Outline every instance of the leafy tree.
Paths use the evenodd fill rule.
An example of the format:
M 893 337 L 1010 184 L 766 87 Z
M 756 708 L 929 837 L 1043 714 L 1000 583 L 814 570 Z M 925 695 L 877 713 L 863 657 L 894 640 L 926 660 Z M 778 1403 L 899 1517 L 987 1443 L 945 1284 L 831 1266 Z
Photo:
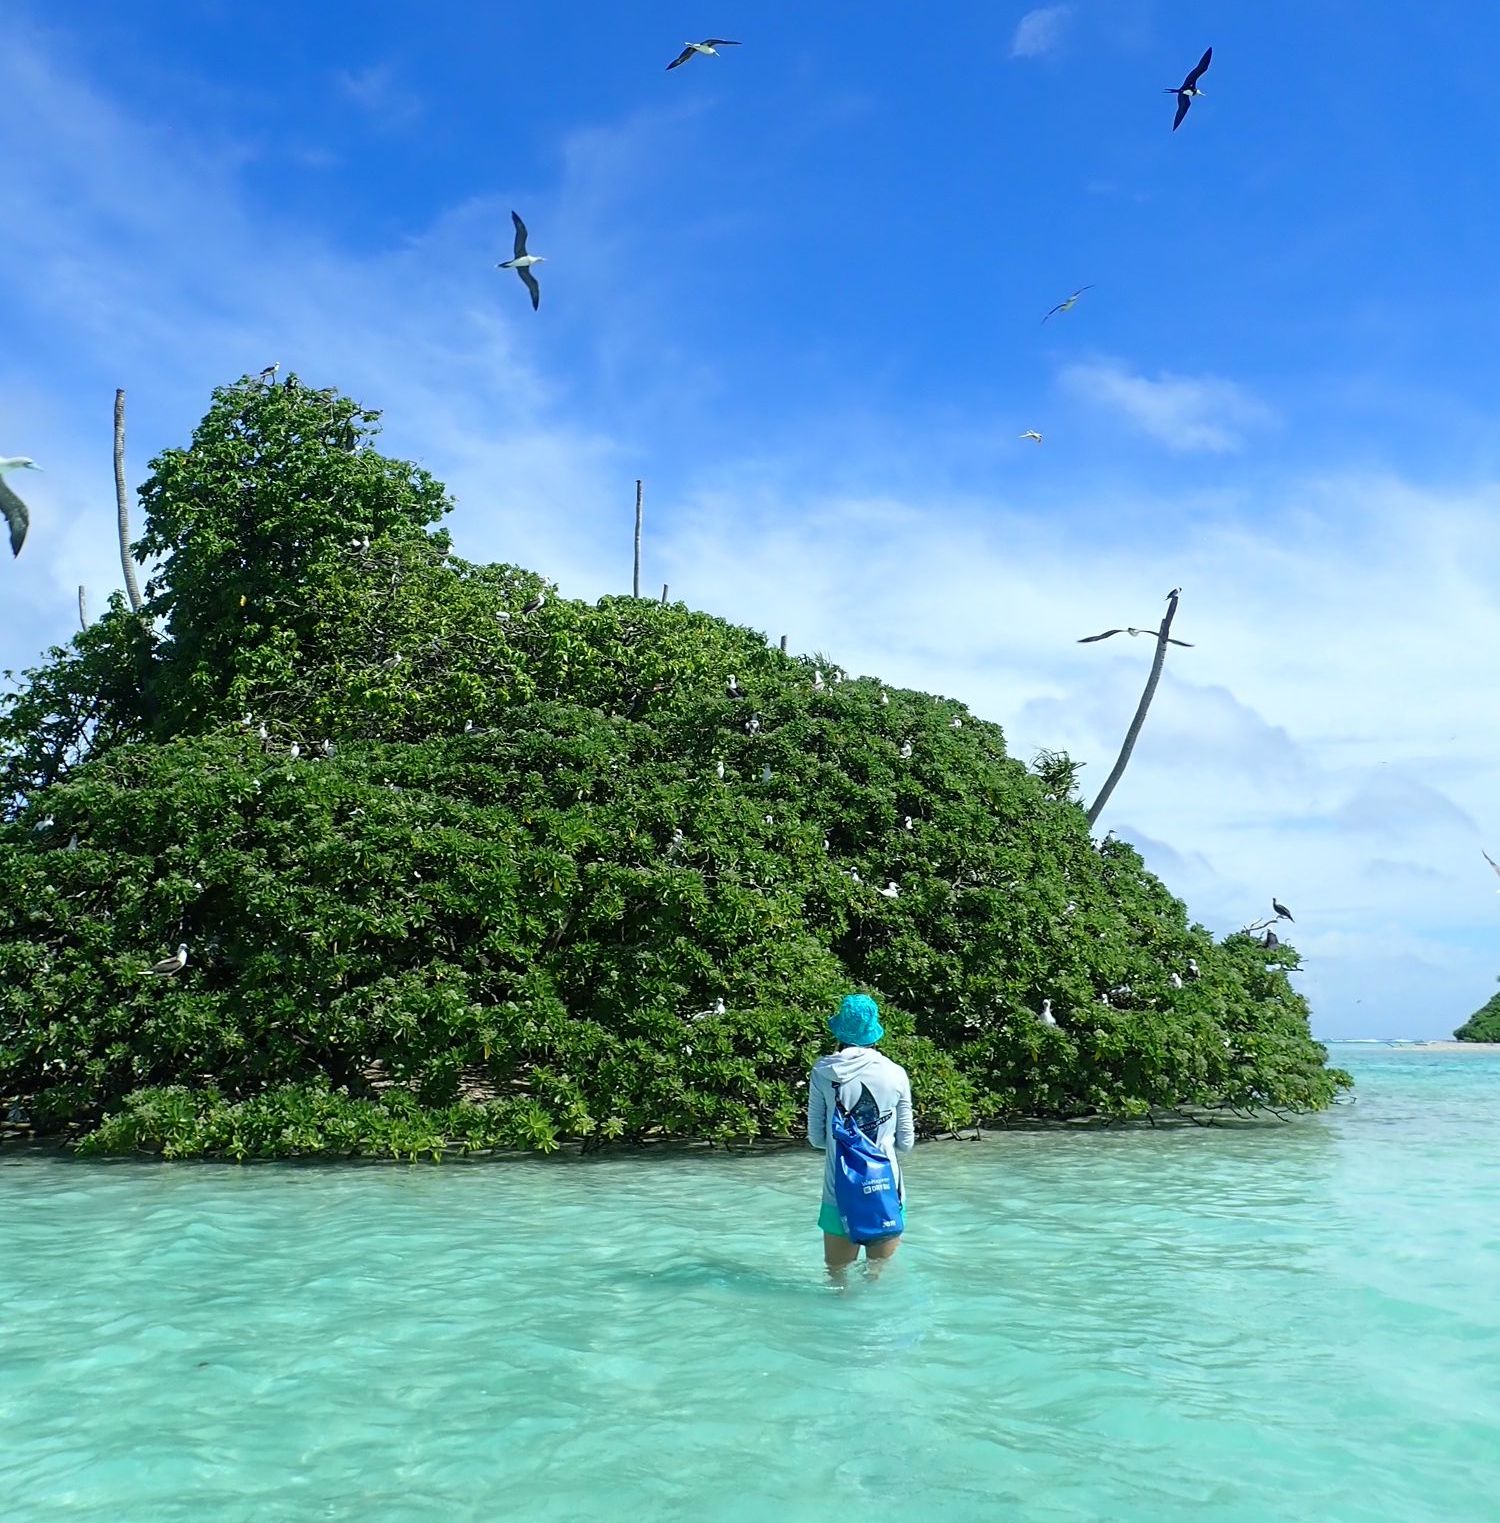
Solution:
M 1500 993 L 1496 993 L 1471 1016 L 1454 1034 L 1455 1040 L 1477 1042 L 1500 1042 Z
M 717 1140 L 796 1133 L 808 1066 L 828 1042 L 822 1016 L 848 988 L 875 991 L 929 1130 L 1024 1115 L 1129 1117 L 1156 1112 L 1317 1108 L 1347 1083 L 1309 1036 L 1306 1005 L 1286 981 L 1297 953 L 1236 936 L 1216 945 L 1123 842 L 1092 846 L 1066 756 L 1031 771 L 1006 755 L 1002 733 L 946 701 L 860 679 L 813 685 L 813 662 L 783 656 L 751 629 L 635 598 L 560 600 L 531 572 L 461 561 L 436 523 L 450 504 L 435 480 L 374 450 L 375 415 L 336 394 L 246 380 L 219 391 L 190 445 L 154 461 L 138 554 L 156 560 L 141 618 L 119 601 L 0 703 L 0 1093 L 86 1148 L 191 1155 L 397 1154 L 679 1136 Z M 188 968 L 170 980 L 143 971 L 182 941 Z M 1033 1013 L 1047 997 L 1060 1021 L 1048 1028 Z

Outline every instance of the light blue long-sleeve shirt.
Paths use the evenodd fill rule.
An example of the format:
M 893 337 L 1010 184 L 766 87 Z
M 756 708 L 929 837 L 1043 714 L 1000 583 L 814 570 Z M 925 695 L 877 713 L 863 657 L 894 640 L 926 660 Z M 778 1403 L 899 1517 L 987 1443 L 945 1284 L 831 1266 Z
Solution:
M 906 1070 L 871 1047 L 848 1047 L 820 1059 L 811 1072 L 808 1089 L 807 1135 L 809 1144 L 826 1152 L 822 1201 L 834 1204 L 835 1151 L 832 1147 L 832 1122 L 835 1111 L 835 1085 L 844 1105 L 868 1133 L 869 1121 L 879 1117 L 873 1141 L 894 1164 L 901 1198 L 904 1202 L 904 1183 L 897 1154 L 909 1152 L 915 1144 L 911 1088 Z

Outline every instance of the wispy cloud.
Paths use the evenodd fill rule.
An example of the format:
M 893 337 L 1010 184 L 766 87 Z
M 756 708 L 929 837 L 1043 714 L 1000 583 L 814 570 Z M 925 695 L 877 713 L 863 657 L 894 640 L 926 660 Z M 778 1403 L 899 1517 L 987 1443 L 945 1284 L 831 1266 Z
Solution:
M 1163 372 L 1154 377 L 1132 372 L 1121 361 L 1100 360 L 1069 365 L 1060 373 L 1063 387 L 1080 399 L 1117 412 L 1141 432 L 1176 451 L 1221 453 L 1241 449 L 1249 432 L 1276 422 L 1275 411 L 1235 382 L 1216 376 L 1184 376 Z
M 1018 23 L 1012 38 L 1011 57 L 1036 57 L 1048 53 L 1059 45 L 1071 18 L 1072 6 L 1067 4 L 1058 4 L 1035 8 L 1023 15 Z
M 391 63 L 381 63 L 354 71 L 341 71 L 335 76 L 338 86 L 344 95 L 383 126 L 400 127 L 413 121 L 422 113 L 422 102 L 417 94 L 399 81 Z
M 1491 986 L 1496 898 L 1477 846 L 1500 838 L 1500 707 L 1471 699 L 1492 688 L 1500 602 L 1488 569 L 1500 562 L 1500 484 L 1454 489 L 1330 470 L 1324 480 L 1278 479 L 1244 504 L 1249 527 L 1188 518 L 1141 536 L 1151 506 L 1127 487 L 1081 494 L 1078 517 L 1053 516 L 1001 488 L 970 498 L 932 485 L 904 490 L 876 444 L 840 462 L 840 491 L 822 485 L 807 462 L 731 442 L 681 464 L 678 489 L 649 498 L 646 578 L 690 602 L 898 684 L 954 694 L 1003 725 L 1013 755 L 1060 745 L 1084 762 L 1087 795 L 1109 770 L 1150 659 L 1144 640 L 1080 647 L 1077 637 L 1114 624 L 1154 625 L 1168 586 L 1186 588 L 1176 631 L 1196 647 L 1174 652 L 1137 752 L 1104 821 L 1140 844 L 1199 919 L 1224 932 L 1267 910 L 1272 891 L 1294 908 L 1322 1030 L 1442 1030 L 1446 1007 L 1465 1015 Z M 0 152 L 11 165 L 9 237 L 0 246 L 0 297 L 37 336 L 0 354 L 0 414 L 7 452 L 35 454 L 49 469 L 34 485 L 34 537 L 0 599 L 0 666 L 69 633 L 76 584 L 87 582 L 96 611 L 117 579 L 107 422 L 113 385 L 131 390 L 131 475 L 139 480 L 152 447 L 186 438 L 211 385 L 274 360 L 385 409 L 390 451 L 419 458 L 452 488 L 459 507 L 449 522 L 461 555 L 521 562 L 557 579 L 566 594 L 593 597 L 628 585 L 630 478 L 669 468 L 656 434 L 594 404 L 588 377 L 623 361 L 595 335 L 633 271 L 601 233 L 599 254 L 557 262 L 540 315 L 493 279 L 491 248 L 511 201 L 497 189 L 440 216 L 392 249 L 350 253 L 254 202 L 230 159 L 170 140 L 34 48 L 12 45 L 0 58 Z M 1065 371 L 1067 385 L 1176 449 L 1227 450 L 1273 415 L 1240 387 L 1212 377 L 1143 377 L 1106 360 Z M 658 123 L 631 121 L 574 135 L 558 182 L 527 199 L 558 248 L 590 248 L 620 186 L 649 171 Z M 624 350 L 631 369 L 668 370 L 674 428 L 713 436 L 713 402 L 690 365 L 637 367 L 640 344 Z M 928 437 L 901 436 L 905 454 L 942 453 Z

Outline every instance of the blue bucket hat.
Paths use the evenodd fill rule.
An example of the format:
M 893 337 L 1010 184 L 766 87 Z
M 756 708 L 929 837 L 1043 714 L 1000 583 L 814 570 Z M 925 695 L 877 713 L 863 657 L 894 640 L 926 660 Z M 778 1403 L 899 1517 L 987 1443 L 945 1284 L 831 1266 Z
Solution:
M 829 1019 L 829 1027 L 834 1037 L 843 1044 L 857 1046 L 871 1046 L 879 1042 L 885 1034 L 876 1002 L 871 996 L 864 994 L 849 994 L 844 997 L 838 1012 Z

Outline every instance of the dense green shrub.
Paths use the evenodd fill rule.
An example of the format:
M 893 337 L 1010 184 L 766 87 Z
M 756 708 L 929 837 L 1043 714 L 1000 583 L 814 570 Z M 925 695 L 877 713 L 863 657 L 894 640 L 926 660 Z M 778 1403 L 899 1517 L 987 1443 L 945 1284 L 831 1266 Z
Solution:
M 1500 993 L 1496 993 L 1453 1033 L 1456 1040 L 1463 1041 L 1500 1043 Z
M 717 1140 L 794 1134 L 827 1010 L 851 986 L 877 993 L 928 1130 L 1020 1115 L 1133 1117 L 1168 1108 L 1315 1108 L 1345 1083 L 1308 1034 L 1306 1006 L 1285 978 L 1297 955 L 1235 935 L 1216 945 L 1123 842 L 1092 846 L 1064 756 L 1034 775 L 1005 754 L 1002 733 L 956 704 L 781 655 L 756 633 L 689 610 L 622 597 L 524 607 L 545 584 L 517 567 L 469 565 L 430 527 L 448 505 L 432 478 L 371 449 L 373 416 L 334 394 L 245 382 L 220 391 L 188 450 L 163 454 L 144 488 L 143 554 L 158 557 L 144 621 L 119 604 L 0 701 L 0 1093 L 19 1099 L 40 1129 L 84 1136 L 86 1148 L 255 1157 L 308 1153 L 431 1156 L 449 1150 L 683 1136 Z M 142 972 L 184 940 L 188 969 L 173 980 Z M 1057 1028 L 1035 1018 L 1043 997 L 1053 1000 Z

